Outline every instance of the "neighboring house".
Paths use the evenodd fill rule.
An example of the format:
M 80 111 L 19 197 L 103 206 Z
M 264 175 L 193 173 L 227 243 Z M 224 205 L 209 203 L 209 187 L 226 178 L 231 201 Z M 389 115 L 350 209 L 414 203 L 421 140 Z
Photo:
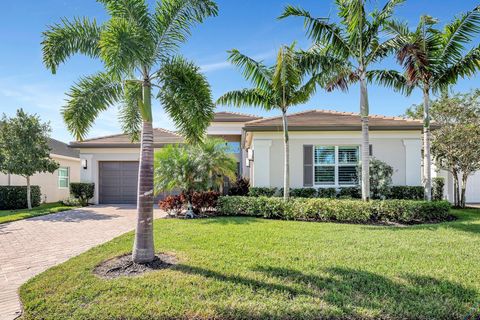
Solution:
M 356 167 L 360 159 L 361 130 L 359 114 L 321 110 L 312 110 L 288 115 L 290 139 L 290 171 L 292 188 L 307 187 L 333 187 L 337 188 L 356 185 Z M 218 112 L 207 131 L 208 136 L 223 137 L 231 147 L 231 152 L 237 157 L 239 174 L 250 179 L 252 186 L 263 187 L 283 187 L 283 142 L 281 117 L 262 118 L 257 116 L 228 112 Z M 85 182 L 93 182 L 97 185 L 93 202 L 98 203 L 136 203 L 136 195 L 139 152 L 139 144 L 131 142 L 127 135 L 121 134 L 76 142 L 72 142 L 70 146 L 79 150 L 82 161 L 81 180 Z M 421 185 L 422 122 L 410 119 L 371 115 L 369 119 L 370 133 L 370 150 L 371 156 L 386 162 L 394 168 L 393 185 Z M 154 144 L 157 149 L 167 144 L 184 142 L 177 133 L 162 129 L 155 129 Z M 467 202 L 480 202 L 479 189 L 474 187 L 480 180 L 480 174 L 471 178 Z M 433 174 L 446 177 L 446 196 L 452 200 L 452 178 L 444 172 Z
M 79 152 L 76 150 L 71 148 L 66 144 L 57 140 L 50 138 L 48 143 L 51 150 L 50 157 L 61 165 L 54 173 L 40 173 L 36 174 L 31 177 L 31 184 L 40 186 L 42 202 L 55 202 L 63 200 L 69 197 L 69 186 L 70 182 L 80 182 L 80 161 Z M 0 185 L 10 185 L 14 186 L 19 185 L 26 185 L 26 180 L 24 177 L 16 175 L 8 175 L 0 173 Z

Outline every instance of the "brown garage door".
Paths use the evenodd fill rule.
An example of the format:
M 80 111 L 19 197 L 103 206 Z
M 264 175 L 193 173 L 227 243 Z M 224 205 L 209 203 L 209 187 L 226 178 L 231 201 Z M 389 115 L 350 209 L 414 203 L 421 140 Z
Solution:
M 139 162 L 115 161 L 106 161 L 104 162 L 99 162 L 99 202 L 102 204 L 136 204 L 137 198 L 137 192 L 138 170 Z

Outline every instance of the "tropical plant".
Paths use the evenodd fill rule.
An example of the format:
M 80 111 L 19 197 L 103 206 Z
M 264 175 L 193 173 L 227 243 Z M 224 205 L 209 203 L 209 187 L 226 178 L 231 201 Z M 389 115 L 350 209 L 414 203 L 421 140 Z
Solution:
M 215 103 L 225 105 L 232 105 L 238 107 L 246 105 L 260 107 L 266 110 L 279 109 L 282 114 L 282 118 L 284 142 L 284 187 L 284 199 L 288 199 L 289 195 L 290 176 L 289 163 L 289 140 L 287 114 L 289 108 L 293 106 L 307 102 L 315 93 L 317 85 L 321 80 L 321 75 L 318 73 L 312 74 L 308 66 L 308 61 L 302 53 L 295 50 L 295 44 L 288 46 L 282 46 L 277 55 L 276 65 L 268 67 L 261 61 L 257 61 L 241 53 L 235 49 L 230 51 L 229 61 L 236 66 L 241 69 L 243 76 L 253 84 L 253 88 L 246 89 L 228 92 L 221 96 Z
M 466 46 L 480 31 L 480 5 L 471 11 L 461 15 L 445 26 L 442 31 L 435 27 L 439 21 L 429 16 L 421 16 L 419 24 L 412 32 L 406 23 L 401 23 L 393 21 L 389 22 L 387 30 L 394 35 L 397 59 L 405 71 L 405 77 L 409 86 L 420 89 L 423 93 L 423 159 L 423 183 L 425 187 L 425 198 L 431 201 L 431 190 L 432 186 L 431 173 L 431 133 L 430 94 L 448 90 L 448 86 L 456 83 L 459 77 L 470 77 L 480 69 L 480 45 L 476 45 L 468 51 Z
M 165 0 L 156 2 L 154 12 L 150 10 L 145 0 L 99 0 L 105 7 L 111 18 L 101 25 L 94 20 L 76 18 L 72 20 L 63 19 L 61 23 L 50 26 L 43 36 L 43 59 L 46 67 L 55 73 L 59 65 L 64 62 L 72 55 L 78 53 L 102 60 L 106 70 L 83 78 L 70 89 L 66 106 L 61 110 L 69 131 L 79 140 L 84 138 L 99 113 L 116 104 L 120 104 L 120 118 L 124 132 L 131 134 L 133 139 L 137 139 L 141 131 L 141 137 L 136 236 L 132 256 L 134 263 L 146 263 L 154 260 L 153 233 L 153 143 L 152 86 L 158 89 L 157 95 L 164 109 L 188 141 L 197 141 L 202 139 L 205 130 L 213 116 L 214 109 L 208 84 L 196 66 L 180 57 L 174 57 L 178 46 L 187 39 L 191 28 L 194 24 L 203 22 L 206 17 L 217 14 L 217 5 L 212 0 Z
M 224 177 L 234 179 L 236 176 L 236 160 L 231 156 L 226 153 L 227 148 L 225 141 L 217 139 L 206 139 L 203 143 L 194 145 L 190 144 L 184 145 L 168 145 L 155 153 L 155 169 L 154 176 L 156 193 L 167 191 L 178 190 L 185 194 L 189 209 L 187 213 L 188 217 L 193 217 L 192 202 L 192 196 L 195 191 L 212 190 L 218 190 L 223 185 Z
M 35 115 L 28 115 L 22 109 L 18 109 L 15 117 L 9 118 L 4 114 L 0 122 L 0 172 L 7 174 L 19 175 L 25 178 L 27 187 L 26 196 L 28 209 L 32 209 L 32 197 L 31 192 L 30 177 L 36 173 L 43 172 L 48 172 L 52 173 L 59 168 L 59 164 L 50 158 L 50 148 L 48 144 L 49 135 L 51 130 L 49 123 L 41 123 L 39 117 Z
M 439 168 L 446 170 L 452 174 L 454 182 L 454 205 L 460 207 L 465 207 L 465 197 L 467 184 L 469 176 L 480 169 L 480 91 L 479 90 L 464 94 L 457 94 L 451 97 L 443 97 L 433 102 L 435 113 L 435 118 L 440 126 L 432 132 L 432 153 Z
M 381 10 L 376 10 L 368 14 L 365 8 L 367 0 L 335 0 L 341 24 L 332 22 L 327 18 L 316 18 L 310 13 L 302 8 L 287 6 L 280 18 L 294 16 L 303 18 L 307 32 L 307 36 L 315 43 L 308 51 L 310 65 L 320 67 L 325 71 L 329 71 L 333 73 L 329 80 L 324 83 L 328 92 L 337 89 L 346 90 L 351 83 L 360 83 L 360 111 L 362 130 L 362 197 L 365 201 L 370 198 L 369 175 L 369 133 L 368 129 L 369 113 L 369 103 L 367 86 L 368 82 L 375 82 L 394 87 L 402 91 L 409 90 L 405 85 L 405 80 L 401 74 L 392 70 L 370 70 L 371 66 L 378 63 L 393 51 L 394 39 L 387 39 L 382 41 L 381 33 L 385 24 L 391 17 L 396 6 L 404 2 L 404 0 L 389 0 Z

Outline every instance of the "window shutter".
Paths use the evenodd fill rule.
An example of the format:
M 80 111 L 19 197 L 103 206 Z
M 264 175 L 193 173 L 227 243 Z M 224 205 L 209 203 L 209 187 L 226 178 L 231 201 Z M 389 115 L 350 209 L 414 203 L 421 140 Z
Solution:
M 371 143 L 369 146 L 369 156 L 373 156 L 373 146 Z
M 304 187 L 312 187 L 313 185 L 313 145 L 304 145 L 303 148 L 303 183 Z

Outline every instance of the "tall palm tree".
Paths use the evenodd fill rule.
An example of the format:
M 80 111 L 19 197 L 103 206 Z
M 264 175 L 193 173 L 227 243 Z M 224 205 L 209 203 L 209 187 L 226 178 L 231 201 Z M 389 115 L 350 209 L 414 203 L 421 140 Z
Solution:
M 369 176 L 369 132 L 368 128 L 369 112 L 369 104 L 367 84 L 372 81 L 382 81 L 388 85 L 403 88 L 396 83 L 404 83 L 400 74 L 390 70 L 370 70 L 372 64 L 378 63 L 392 51 L 394 42 L 392 38 L 382 42 L 381 33 L 385 24 L 391 17 L 396 6 L 400 4 L 405 0 L 389 0 L 383 8 L 367 14 L 365 8 L 366 0 L 335 0 L 341 24 L 331 22 L 326 18 L 315 18 L 306 10 L 291 6 L 286 7 L 280 19 L 292 16 L 303 17 L 308 36 L 314 42 L 311 51 L 317 54 L 318 63 L 322 65 L 327 57 L 338 59 L 337 64 L 343 65 L 327 84 L 326 89 L 330 91 L 336 89 L 346 90 L 349 84 L 356 82 L 360 83 L 360 112 L 362 128 L 362 171 L 361 175 L 362 193 L 362 198 L 367 201 L 370 197 Z
M 214 106 L 211 100 L 210 89 L 207 82 L 194 65 L 179 57 L 172 57 L 181 42 L 185 41 L 193 25 L 202 22 L 207 16 L 217 15 L 217 6 L 212 0 L 164 0 L 156 4 L 154 11 L 150 11 L 145 0 L 99 0 L 105 7 L 111 18 L 100 26 L 96 21 L 85 18 L 69 20 L 64 18 L 61 23 L 50 26 L 43 36 L 43 59 L 46 67 L 55 73 L 59 65 L 76 53 L 99 59 L 104 63 L 105 71 L 81 78 L 70 90 L 66 105 L 62 111 L 63 117 L 70 132 L 79 140 L 84 138 L 93 124 L 99 113 L 116 104 L 120 104 L 121 120 L 124 131 L 131 134 L 134 139 L 141 133 L 140 161 L 138 185 L 137 221 L 135 241 L 132 256 L 134 263 L 146 263 L 154 260 L 153 231 L 153 143 L 152 87 L 158 88 L 158 96 L 165 110 L 188 141 L 200 140 L 213 115 Z
M 408 85 L 420 89 L 423 93 L 423 158 L 423 181 L 425 188 L 425 199 L 431 200 L 432 181 L 431 176 L 431 158 L 430 107 L 431 103 L 430 98 L 431 93 L 437 93 L 448 90 L 448 86 L 456 83 L 459 77 L 471 77 L 480 67 L 480 44 L 467 51 L 466 46 L 480 31 L 480 5 L 471 11 L 459 16 L 441 30 L 434 28 L 439 21 L 429 16 L 422 16 L 415 30 L 411 31 L 406 23 L 392 22 L 388 23 L 388 29 L 395 37 L 396 54 L 398 62 L 403 66 Z
M 254 88 L 245 89 L 226 93 L 217 100 L 216 104 L 240 106 L 248 105 L 260 107 L 266 110 L 278 109 L 282 112 L 282 116 L 284 143 L 284 200 L 289 198 L 290 175 L 289 171 L 289 140 L 287 114 L 289 107 L 307 102 L 316 91 L 317 84 L 321 79 L 320 74 L 312 74 L 303 55 L 295 50 L 295 44 L 288 46 L 282 46 L 277 55 L 276 65 L 269 67 L 265 66 L 262 61 L 256 61 L 234 49 L 230 53 L 229 60 L 235 65 L 241 69 L 244 77 L 252 82 Z

